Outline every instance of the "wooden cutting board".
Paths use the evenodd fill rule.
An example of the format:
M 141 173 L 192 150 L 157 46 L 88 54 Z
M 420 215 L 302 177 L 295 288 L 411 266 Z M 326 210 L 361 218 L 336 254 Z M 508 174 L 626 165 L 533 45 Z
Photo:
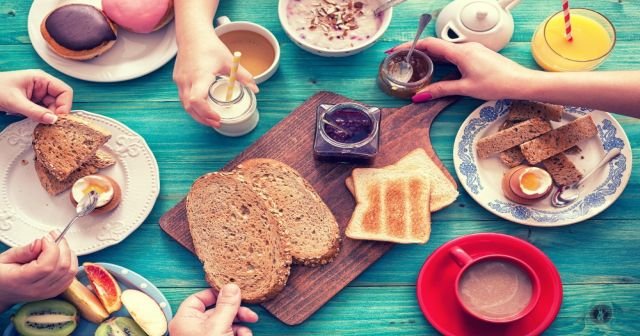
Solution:
M 350 174 L 355 165 L 318 162 L 313 157 L 313 148 L 316 107 L 320 104 L 332 104 L 353 101 L 345 97 L 329 92 L 318 92 L 228 164 L 221 170 L 231 170 L 239 163 L 250 158 L 265 157 L 279 160 L 293 167 L 310 182 L 332 211 L 340 226 L 343 239 L 340 252 L 334 262 L 317 268 L 298 266 L 293 267 L 286 287 L 277 297 L 261 305 L 277 318 L 288 325 L 300 324 L 310 316 L 391 248 L 393 244 L 380 242 L 352 240 L 344 236 L 344 231 L 355 206 L 354 199 L 344 185 L 344 181 Z M 413 104 L 400 108 L 383 108 L 382 113 L 380 150 L 374 163 L 375 167 L 392 164 L 414 149 L 422 146 L 455 185 L 454 180 L 441 163 L 431 146 L 429 132 L 432 122 L 439 113 L 459 97 L 449 97 L 417 105 Z M 194 249 L 187 222 L 184 199 L 160 218 L 161 228 L 190 251 Z

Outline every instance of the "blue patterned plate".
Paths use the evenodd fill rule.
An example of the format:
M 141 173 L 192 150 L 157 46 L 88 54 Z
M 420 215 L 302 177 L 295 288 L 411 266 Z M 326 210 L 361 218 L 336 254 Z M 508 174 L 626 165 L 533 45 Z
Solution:
M 111 273 L 118 283 L 123 291 L 127 289 L 136 289 L 145 293 L 155 300 L 159 305 L 167 320 L 171 322 L 172 316 L 172 311 L 168 301 L 159 289 L 143 277 L 136 273 L 120 266 L 107 263 L 96 263 L 102 266 L 110 273 Z M 72 335 L 86 336 L 87 335 L 94 335 L 97 325 L 80 318 L 77 328 Z M 84 268 L 80 267 L 77 277 L 79 281 L 86 285 L 88 281 Z M 3 336 L 20 336 L 11 323 L 8 328 L 4 331 Z M 126 309 L 124 307 L 111 315 L 111 317 L 120 316 L 130 316 Z
M 627 184 L 631 174 L 632 158 L 629 140 L 621 126 L 609 113 L 584 108 L 566 107 L 562 122 L 552 123 L 554 128 L 590 113 L 598 129 L 598 136 L 580 143 L 581 153 L 569 155 L 574 164 L 584 172 L 590 171 L 606 153 L 615 148 L 620 148 L 622 153 L 588 180 L 581 190 L 581 198 L 567 208 L 558 209 L 551 206 L 550 196 L 533 205 L 527 206 L 514 203 L 505 198 L 501 189 L 501 178 L 508 168 L 501 163 L 498 157 L 481 160 L 476 157 L 475 144 L 478 139 L 495 133 L 506 117 L 511 102 L 507 100 L 486 102 L 471 113 L 460 128 L 455 140 L 453 157 L 457 175 L 464 188 L 481 206 L 498 216 L 510 221 L 527 225 L 548 227 L 574 224 L 588 219 L 605 210 L 621 195 Z

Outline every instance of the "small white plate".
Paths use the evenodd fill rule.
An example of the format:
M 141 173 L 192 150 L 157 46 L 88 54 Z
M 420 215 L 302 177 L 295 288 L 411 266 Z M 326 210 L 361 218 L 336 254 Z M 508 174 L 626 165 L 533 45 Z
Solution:
M 128 80 L 140 77 L 156 70 L 171 60 L 177 53 L 175 26 L 174 20 L 158 31 L 148 34 L 138 34 L 119 28 L 117 41 L 112 48 L 97 58 L 87 61 L 76 61 L 63 58 L 51 51 L 40 32 L 40 26 L 45 17 L 56 8 L 64 4 L 73 3 L 86 3 L 101 8 L 101 0 L 74 0 L 66 1 L 34 0 L 30 9 L 28 20 L 28 31 L 31 42 L 35 50 L 44 61 L 57 70 L 69 76 L 88 81 L 99 82 L 115 82 Z
M 141 225 L 151 211 L 159 193 L 160 186 L 158 165 L 153 154 L 142 137 L 124 125 L 110 118 L 83 111 L 75 111 L 76 114 L 111 132 L 112 136 L 104 147 L 117 161 L 115 165 L 99 171 L 100 173 L 111 177 L 119 184 L 122 190 L 121 205 L 111 212 L 99 215 L 93 214 L 79 219 L 71 228 L 65 237 L 76 254 L 83 255 L 95 252 L 120 242 Z M 69 190 L 54 197 L 49 195 L 41 185 L 34 169 L 34 160 L 35 154 L 31 145 L 36 122 L 26 119 L 7 126 L 0 134 L 0 241 L 12 247 L 25 245 L 55 229 L 61 230 L 75 214 L 75 210 L 70 201 Z
M 464 122 L 460 128 L 455 139 L 453 156 L 455 169 L 461 184 L 473 199 L 490 212 L 509 221 L 527 225 L 548 227 L 574 224 L 588 219 L 607 209 L 621 194 L 625 188 L 631 175 L 632 161 L 630 143 L 622 127 L 609 113 L 589 109 L 573 107 L 566 107 L 562 122 L 552 122 L 554 128 L 587 114 L 591 115 L 598 129 L 598 136 L 580 143 L 581 153 L 568 156 L 583 173 L 588 173 L 612 148 L 620 148 L 622 153 L 588 180 L 582 188 L 579 200 L 569 207 L 558 209 L 551 205 L 550 196 L 530 206 L 516 204 L 506 199 L 501 188 L 502 175 L 508 170 L 497 157 L 481 160 L 476 157 L 475 149 L 477 140 L 496 132 L 505 119 L 511 103 L 508 99 L 488 102 L 477 108 Z

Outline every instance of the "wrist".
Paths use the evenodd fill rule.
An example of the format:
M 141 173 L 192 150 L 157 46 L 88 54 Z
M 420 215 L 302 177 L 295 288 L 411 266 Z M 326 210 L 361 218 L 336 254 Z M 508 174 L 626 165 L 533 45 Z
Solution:
M 513 83 L 523 83 L 526 85 L 509 85 L 510 94 L 508 98 L 520 100 L 538 100 L 539 93 L 545 88 L 545 72 L 526 68 L 526 69 L 517 73 Z

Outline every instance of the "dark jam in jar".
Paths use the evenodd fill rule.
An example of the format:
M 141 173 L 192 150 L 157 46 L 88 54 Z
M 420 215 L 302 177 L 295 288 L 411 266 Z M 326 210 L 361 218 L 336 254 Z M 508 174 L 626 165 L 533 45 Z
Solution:
M 345 108 L 333 112 L 324 116 L 325 119 L 340 127 L 340 129 L 330 124 L 324 123 L 324 131 L 330 138 L 338 142 L 351 144 L 360 142 L 368 137 L 373 132 L 373 122 L 366 112 L 351 108 Z
M 322 104 L 317 108 L 316 119 L 316 128 L 314 144 L 314 156 L 320 160 L 336 162 L 361 162 L 366 163 L 372 161 L 378 153 L 380 132 L 380 109 L 373 107 L 368 107 L 354 103 L 344 103 L 335 105 Z

